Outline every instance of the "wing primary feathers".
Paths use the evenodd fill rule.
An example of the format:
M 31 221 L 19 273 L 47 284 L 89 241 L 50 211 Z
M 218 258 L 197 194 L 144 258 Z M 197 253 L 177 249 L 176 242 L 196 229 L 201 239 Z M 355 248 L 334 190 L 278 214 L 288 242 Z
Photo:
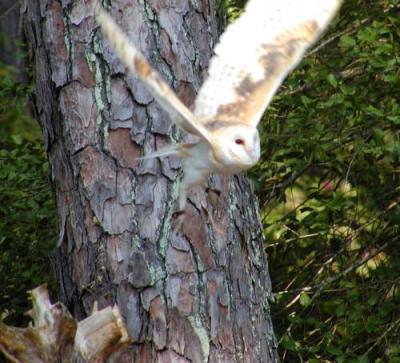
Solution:
M 137 48 L 132 43 L 122 30 L 102 7 L 98 0 L 93 0 L 93 7 L 99 24 L 103 32 L 129 71 L 138 76 L 144 83 L 150 92 L 168 114 L 173 121 L 186 131 L 202 138 L 208 142 L 210 141 L 209 133 L 193 114 L 178 98 L 174 92 L 155 70 L 149 64 Z
M 287 75 L 300 62 L 306 49 L 311 46 L 325 29 L 343 1 L 340 0 L 249 0 L 243 13 L 222 35 L 214 50 L 215 56 L 211 59 L 207 77 L 200 90 L 194 104 L 194 113 L 197 117 L 205 122 L 216 119 L 256 127 L 271 99 Z

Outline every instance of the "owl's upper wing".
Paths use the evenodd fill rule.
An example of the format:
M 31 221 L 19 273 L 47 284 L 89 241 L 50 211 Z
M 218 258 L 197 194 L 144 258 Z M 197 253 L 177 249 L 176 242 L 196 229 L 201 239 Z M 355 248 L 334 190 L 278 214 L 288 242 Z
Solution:
M 249 0 L 243 13 L 238 20 L 228 27 L 215 48 L 215 55 L 211 60 L 207 78 L 201 88 L 194 104 L 194 114 L 205 123 L 209 120 L 214 120 L 244 123 L 251 126 L 256 127 L 264 111 L 276 91 L 288 73 L 295 67 L 302 57 L 306 49 L 312 44 L 327 25 L 343 0 Z
M 153 96 L 170 116 L 171 120 L 175 121 L 180 127 L 187 131 L 208 141 L 210 141 L 209 133 L 203 125 L 194 115 L 178 98 L 174 92 L 155 70 L 148 63 L 138 49 L 135 47 L 122 30 L 106 12 L 102 8 L 98 1 L 94 0 L 93 5 L 99 23 L 104 33 L 125 65 L 134 74 L 139 76 Z

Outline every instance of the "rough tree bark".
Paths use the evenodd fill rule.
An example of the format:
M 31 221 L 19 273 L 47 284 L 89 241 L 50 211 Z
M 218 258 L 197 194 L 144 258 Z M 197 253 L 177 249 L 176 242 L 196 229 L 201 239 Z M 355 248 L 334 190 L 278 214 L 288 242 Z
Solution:
M 245 176 L 228 178 L 214 176 L 210 181 L 210 187 L 221 191 L 221 196 L 209 195 L 201 187 L 191 191 L 188 211 L 182 233 L 175 232 L 172 223 L 180 176 L 179 161 L 171 158 L 138 162 L 135 158 L 182 136 L 139 81 L 128 74 L 103 39 L 96 25 L 88 2 L 80 0 L 25 0 L 22 5 L 24 33 L 29 43 L 36 83 L 36 107 L 39 120 L 42 125 L 56 193 L 60 224 L 60 247 L 55 254 L 55 264 L 62 300 L 77 319 L 88 315 L 95 300 L 102 307 L 115 303 L 119 306 L 134 343 L 121 361 L 136 362 L 272 362 L 278 361 L 268 303 L 272 296 L 270 281 L 255 197 Z M 149 60 L 164 76 L 187 104 L 191 103 L 199 87 L 218 34 L 214 0 L 113 0 L 110 11 Z

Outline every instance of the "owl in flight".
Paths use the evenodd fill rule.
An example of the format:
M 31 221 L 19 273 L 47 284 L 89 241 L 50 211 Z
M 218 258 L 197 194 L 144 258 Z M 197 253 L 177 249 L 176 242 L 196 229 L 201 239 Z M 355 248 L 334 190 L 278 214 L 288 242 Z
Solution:
M 218 173 L 230 175 L 246 170 L 256 164 L 260 156 L 260 147 L 259 134 L 256 127 L 271 99 L 286 76 L 299 62 L 307 48 L 314 43 L 339 8 L 342 0 L 249 0 L 241 16 L 226 29 L 215 48 L 210 64 L 207 77 L 199 91 L 191 111 L 180 101 L 174 92 L 151 66 L 114 21 L 102 8 L 100 4 L 95 0 L 94 7 L 98 22 L 109 41 L 129 71 L 137 75 L 144 83 L 149 91 L 176 124 L 184 130 L 198 137 L 198 144 L 177 144 L 160 150 L 143 158 L 176 155 L 181 157 L 184 176 L 180 187 L 178 212 L 184 212 L 188 190 L 192 187 L 205 183 L 210 173 Z

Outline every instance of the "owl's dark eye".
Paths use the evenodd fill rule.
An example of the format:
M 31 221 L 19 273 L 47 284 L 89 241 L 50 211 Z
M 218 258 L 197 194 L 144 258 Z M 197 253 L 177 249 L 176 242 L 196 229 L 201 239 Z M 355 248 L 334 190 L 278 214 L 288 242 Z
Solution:
M 242 139 L 235 139 L 235 143 L 239 145 L 244 145 L 244 140 Z

